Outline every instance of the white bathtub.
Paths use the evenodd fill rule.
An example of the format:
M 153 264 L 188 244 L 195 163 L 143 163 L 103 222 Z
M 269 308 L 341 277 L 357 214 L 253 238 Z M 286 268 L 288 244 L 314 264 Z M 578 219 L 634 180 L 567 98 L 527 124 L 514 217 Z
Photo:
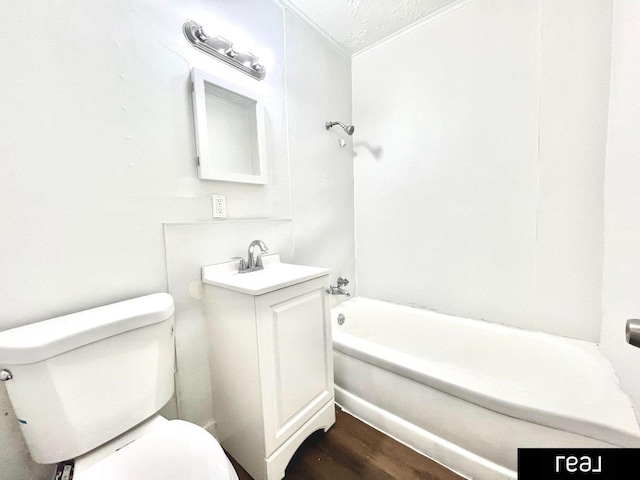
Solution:
M 595 344 L 480 321 L 454 317 L 419 309 L 358 297 L 349 300 L 332 309 L 336 402 L 347 411 L 466 477 L 477 479 L 516 479 L 517 447 L 640 447 L 640 429 L 630 400 L 620 389 L 614 372 Z M 346 317 L 343 326 L 337 323 L 339 313 Z

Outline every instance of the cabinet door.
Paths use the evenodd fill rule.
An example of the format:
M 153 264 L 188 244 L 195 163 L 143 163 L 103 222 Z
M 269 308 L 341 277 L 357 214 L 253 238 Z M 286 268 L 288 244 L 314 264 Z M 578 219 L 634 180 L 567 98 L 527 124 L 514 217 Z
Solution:
M 263 407 L 266 441 L 266 458 L 293 434 L 323 406 L 334 397 L 331 333 L 329 321 L 329 303 L 326 291 L 329 276 L 325 276 L 256 297 L 257 330 Z

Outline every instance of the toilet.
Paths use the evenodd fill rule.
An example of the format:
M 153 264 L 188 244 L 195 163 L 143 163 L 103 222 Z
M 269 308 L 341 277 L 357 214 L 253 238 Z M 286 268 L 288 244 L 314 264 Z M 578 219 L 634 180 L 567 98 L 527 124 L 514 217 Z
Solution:
M 174 337 L 174 301 L 168 293 L 157 293 L 0 332 L 0 380 L 4 381 L 32 459 L 40 464 L 52 464 L 74 460 L 73 480 L 183 480 L 238 480 L 237 475 L 217 440 L 203 428 L 182 420 L 168 420 L 157 413 L 173 397 L 175 362 Z

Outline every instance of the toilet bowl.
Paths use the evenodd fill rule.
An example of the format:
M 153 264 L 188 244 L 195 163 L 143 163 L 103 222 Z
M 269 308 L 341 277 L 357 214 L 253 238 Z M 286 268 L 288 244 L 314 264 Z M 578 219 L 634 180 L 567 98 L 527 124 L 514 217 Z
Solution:
M 157 414 L 174 395 L 175 352 L 174 347 L 174 299 L 166 293 L 157 293 L 0 332 L 0 379 L 5 381 L 7 391 L 32 459 L 43 465 L 73 460 L 73 480 L 238 480 L 237 475 L 217 440 L 203 428 L 182 420 L 168 420 Z

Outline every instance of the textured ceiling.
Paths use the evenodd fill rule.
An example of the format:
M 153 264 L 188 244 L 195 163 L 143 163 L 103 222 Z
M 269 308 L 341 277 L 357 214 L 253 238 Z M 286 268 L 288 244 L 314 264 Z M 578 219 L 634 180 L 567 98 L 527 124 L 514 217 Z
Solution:
M 292 7 L 313 23 L 345 51 L 352 55 L 392 35 L 418 21 L 435 13 L 452 4 L 460 3 L 460 0 L 283 0 L 281 3 Z

